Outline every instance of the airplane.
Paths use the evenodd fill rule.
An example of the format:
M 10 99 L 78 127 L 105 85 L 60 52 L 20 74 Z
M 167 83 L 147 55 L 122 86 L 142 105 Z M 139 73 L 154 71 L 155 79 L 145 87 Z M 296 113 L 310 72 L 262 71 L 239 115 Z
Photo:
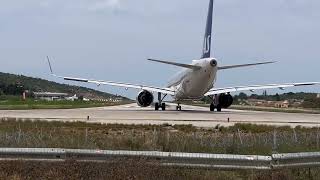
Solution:
M 149 61 L 180 67 L 184 69 L 173 78 L 166 87 L 159 87 L 110 81 L 94 80 L 81 78 L 67 77 L 59 76 L 53 73 L 51 63 L 49 57 L 47 57 L 48 62 L 51 73 L 54 76 L 69 81 L 74 81 L 86 83 L 92 83 L 98 85 L 107 85 L 119 87 L 137 89 L 141 91 L 137 94 L 136 102 L 141 107 L 150 107 L 154 101 L 154 93 L 157 93 L 157 100 L 154 105 L 155 111 L 161 110 L 166 111 L 166 105 L 163 100 L 169 95 L 173 97 L 173 99 L 177 102 L 176 110 L 181 111 L 182 109 L 180 103 L 183 100 L 198 100 L 206 96 L 211 98 L 212 102 L 210 106 L 210 111 L 214 111 L 216 110 L 219 112 L 230 107 L 233 103 L 233 96 L 229 93 L 244 91 L 249 91 L 254 92 L 255 90 L 276 89 L 284 90 L 286 88 L 293 87 L 306 86 L 319 85 L 320 82 L 289 83 L 281 84 L 254 85 L 248 86 L 240 86 L 221 88 L 216 88 L 215 83 L 217 79 L 217 73 L 223 70 L 268 64 L 275 63 L 274 61 L 256 63 L 225 66 L 219 66 L 218 59 L 211 57 L 212 33 L 212 25 L 214 0 L 210 0 L 209 5 L 205 34 L 203 45 L 202 55 L 200 59 L 193 60 L 191 64 L 186 64 L 169 61 L 154 59 L 148 59 Z

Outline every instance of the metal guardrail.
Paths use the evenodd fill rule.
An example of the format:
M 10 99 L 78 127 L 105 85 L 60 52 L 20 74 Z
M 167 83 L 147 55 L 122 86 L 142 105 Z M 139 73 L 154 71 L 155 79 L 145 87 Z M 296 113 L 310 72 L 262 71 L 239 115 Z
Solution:
M 164 166 L 196 168 L 219 169 L 229 170 L 242 169 L 263 170 L 267 170 L 289 168 L 302 168 L 320 166 L 320 152 L 301 153 L 281 154 L 274 154 L 270 156 L 248 155 L 211 154 L 197 153 L 162 152 L 154 151 L 122 151 L 100 150 L 67 149 L 37 148 L 0 148 L 0 156 L 1 160 L 20 160 L 63 161 L 65 160 L 110 162 L 120 158 L 142 158 L 151 162 L 156 162 Z
M 307 168 L 311 167 L 320 166 L 320 152 L 306 152 L 305 153 L 301 153 L 281 154 L 276 154 L 272 155 L 273 163 L 273 167 L 274 169 L 289 168 Z

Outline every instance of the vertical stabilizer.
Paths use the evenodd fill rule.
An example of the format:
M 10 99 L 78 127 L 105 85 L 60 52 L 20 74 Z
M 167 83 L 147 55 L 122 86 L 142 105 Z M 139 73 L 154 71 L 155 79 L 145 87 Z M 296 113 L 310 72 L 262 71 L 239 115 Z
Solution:
M 208 14 L 206 26 L 204 41 L 203 46 L 203 51 L 201 59 L 202 58 L 210 58 L 211 56 L 211 45 L 212 45 L 211 41 L 212 37 L 212 29 L 213 11 L 213 6 L 214 0 L 210 0 Z

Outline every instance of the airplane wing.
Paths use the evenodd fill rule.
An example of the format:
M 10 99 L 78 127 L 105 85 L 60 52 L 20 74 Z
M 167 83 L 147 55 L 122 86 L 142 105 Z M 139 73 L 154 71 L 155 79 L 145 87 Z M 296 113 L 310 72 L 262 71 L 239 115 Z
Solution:
M 293 87 L 306 86 L 320 85 L 320 82 L 306 82 L 302 83 L 295 83 L 277 84 L 260 85 L 244 86 L 231 87 L 223 88 L 214 88 L 210 90 L 205 95 L 205 96 L 216 95 L 226 93 L 236 92 L 245 91 L 249 91 L 253 92 L 256 90 L 274 89 L 278 89 L 283 90 L 287 88 Z
M 162 88 L 149 86 L 141 85 L 126 83 L 109 81 L 97 80 L 86 79 L 82 78 L 70 77 L 59 76 L 53 73 L 52 67 L 50 61 L 48 57 L 47 56 L 49 67 L 50 67 L 51 75 L 58 78 L 61 78 L 68 81 L 72 81 L 88 83 L 99 85 L 107 85 L 119 87 L 129 88 L 141 90 L 144 90 L 152 92 L 158 92 L 164 94 L 170 95 L 174 95 L 175 93 L 175 91 L 169 88 Z
M 94 84 L 99 85 L 107 85 L 119 87 L 129 88 L 141 90 L 145 90 L 153 92 L 159 92 L 163 94 L 174 95 L 175 93 L 175 91 L 170 89 L 171 88 L 162 88 L 149 86 L 141 85 L 126 83 L 109 81 L 95 80 L 79 78 L 69 77 L 58 76 L 54 74 L 52 74 L 53 76 L 64 79 L 64 80 L 71 81 L 81 82 Z

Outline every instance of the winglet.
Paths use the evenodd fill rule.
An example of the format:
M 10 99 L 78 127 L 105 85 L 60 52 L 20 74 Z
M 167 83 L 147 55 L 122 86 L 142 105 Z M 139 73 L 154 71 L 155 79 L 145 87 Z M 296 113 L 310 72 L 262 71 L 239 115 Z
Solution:
M 53 71 L 49 57 L 48 55 L 47 58 L 48 64 L 50 69 L 51 75 L 55 75 L 53 72 Z

